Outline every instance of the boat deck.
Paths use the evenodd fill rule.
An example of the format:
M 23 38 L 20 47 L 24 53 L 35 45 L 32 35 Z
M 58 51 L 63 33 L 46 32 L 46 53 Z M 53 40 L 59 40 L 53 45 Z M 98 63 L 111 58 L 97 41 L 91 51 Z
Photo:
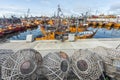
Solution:
M 116 48 L 120 43 L 120 38 L 110 38 L 106 39 L 108 38 L 104 39 L 103 38 L 101 39 L 86 39 L 78 40 L 74 42 L 71 42 L 67 41 L 63 42 L 55 40 L 49 40 L 39 41 L 35 41 L 31 43 L 27 43 L 26 41 L 13 41 L 4 43 L 0 43 L 0 49 L 12 49 L 14 51 L 21 50 L 19 49 L 32 48 L 38 50 L 42 55 L 43 56 L 44 56 L 50 52 L 61 51 L 61 50 L 64 51 L 70 56 L 72 55 L 74 50 L 89 48 L 94 48 L 98 46 L 101 46 L 109 48 Z M 117 48 L 120 49 L 120 47 Z

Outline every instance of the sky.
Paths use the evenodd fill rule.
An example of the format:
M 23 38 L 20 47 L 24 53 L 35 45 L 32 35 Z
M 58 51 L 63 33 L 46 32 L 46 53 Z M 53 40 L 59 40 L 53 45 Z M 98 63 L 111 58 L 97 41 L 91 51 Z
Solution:
M 80 16 L 82 12 L 83 13 L 84 13 L 88 11 L 90 15 L 91 14 L 95 15 L 102 14 L 120 14 L 120 0 L 114 0 L 116 1 L 112 0 L 0 0 L 0 17 L 5 16 L 3 15 L 7 16 L 14 15 L 19 16 L 23 16 L 27 14 L 27 10 L 30 9 L 30 10 L 29 16 L 51 16 L 57 13 L 57 5 L 59 4 L 61 8 L 64 15 L 67 16 L 72 16 L 70 15 L 76 16 Z

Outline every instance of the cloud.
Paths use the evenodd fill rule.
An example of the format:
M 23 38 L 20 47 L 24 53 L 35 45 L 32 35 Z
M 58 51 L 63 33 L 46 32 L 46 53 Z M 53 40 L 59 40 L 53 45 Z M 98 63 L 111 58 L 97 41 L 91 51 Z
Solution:
M 111 4 L 110 9 L 109 7 L 109 12 L 112 14 L 116 15 L 120 14 L 120 0 L 119 2 Z
M 1 9 L 0 13 L 0 17 L 3 17 L 4 14 L 6 17 L 10 17 L 12 15 L 21 16 L 19 15 L 24 15 L 27 11 L 27 9 L 17 6 L 13 5 L 8 5 L 4 6 L 0 6 L 0 11 Z
M 110 10 L 116 10 L 120 9 L 120 3 L 115 4 L 111 5 Z

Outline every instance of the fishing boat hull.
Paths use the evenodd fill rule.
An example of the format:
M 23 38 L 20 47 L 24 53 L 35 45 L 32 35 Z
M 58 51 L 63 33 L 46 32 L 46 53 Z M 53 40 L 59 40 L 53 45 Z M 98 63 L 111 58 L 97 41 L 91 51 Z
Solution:
M 4 34 L 4 32 L 2 28 L 0 28 L 0 36 L 1 38 Z
M 17 32 L 26 30 L 26 27 L 24 27 L 21 25 L 16 25 L 14 29 L 14 32 Z
M 78 39 L 84 39 L 91 38 L 95 35 L 98 30 L 98 28 L 95 32 L 93 31 L 86 31 L 77 33 L 76 39 L 77 38 Z
M 100 24 L 96 22 L 92 22 L 92 26 L 98 26 Z
M 0 32 L 0 37 L 4 36 L 4 33 L 2 32 Z
M 115 23 L 114 25 L 114 29 L 120 29 L 120 24 L 119 23 Z
M 13 32 L 14 31 L 9 30 L 5 30 L 4 33 L 5 34 L 9 34 Z
M 97 26 L 103 26 L 103 23 L 101 22 L 97 23 L 100 25 Z
M 71 33 L 80 32 L 86 31 L 87 29 L 87 27 L 85 26 L 79 26 L 78 28 L 76 27 L 70 27 L 69 30 Z
M 14 32 L 22 31 L 21 30 L 21 28 L 19 27 L 15 27 Z
M 111 30 L 114 24 L 115 23 L 113 23 L 109 22 L 111 23 L 106 23 L 105 26 L 106 29 Z

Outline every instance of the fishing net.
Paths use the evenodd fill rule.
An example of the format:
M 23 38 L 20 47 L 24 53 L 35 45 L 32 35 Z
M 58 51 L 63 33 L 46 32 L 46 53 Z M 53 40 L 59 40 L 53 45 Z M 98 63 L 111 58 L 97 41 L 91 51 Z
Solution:
M 2 79 L 7 80 L 33 80 L 37 79 L 37 78 L 40 73 L 37 71 L 41 71 L 37 69 L 41 68 L 40 67 L 42 62 L 42 58 L 39 52 L 36 51 L 32 49 L 22 49 L 24 50 L 20 50 L 15 53 L 11 55 L 3 62 L 2 67 L 2 71 L 1 69 L 2 73 Z
M 58 52 L 50 53 L 43 58 L 43 73 L 48 79 L 49 80 L 65 80 L 67 76 L 69 69 L 69 59 L 66 53 L 59 51 L 61 52 Z
M 120 79 L 119 73 L 120 73 L 120 50 L 109 48 L 101 47 L 97 47 L 93 49 L 92 50 L 92 51 L 99 55 L 102 59 L 105 65 L 105 70 L 106 74 L 110 76 L 111 77 L 115 78 L 119 78 L 118 80 Z
M 14 53 L 13 50 L 7 49 L 0 49 L 0 65 L 2 65 L 2 64 L 6 59 L 8 56 Z
M 80 50 L 76 52 L 75 52 L 73 56 L 72 57 L 72 66 L 73 72 L 77 75 L 80 80 L 94 80 L 99 79 L 99 78 L 101 75 L 101 71 L 100 66 L 103 65 L 99 62 L 100 58 L 95 54 L 88 50 Z
M 2 63 L 6 60 L 8 56 L 14 53 L 12 50 L 8 49 L 0 49 L 0 80 L 1 78 L 1 74 L 2 76 L 1 71 L 1 67 Z

